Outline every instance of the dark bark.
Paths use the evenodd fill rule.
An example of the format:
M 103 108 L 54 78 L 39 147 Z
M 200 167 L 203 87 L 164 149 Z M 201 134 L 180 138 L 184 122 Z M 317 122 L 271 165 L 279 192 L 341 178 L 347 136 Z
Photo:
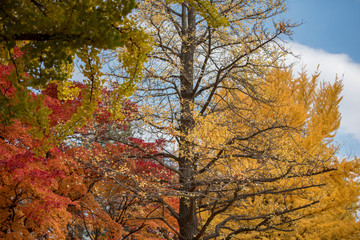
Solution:
M 182 8 L 182 26 L 181 33 L 183 37 L 181 48 L 181 69 L 180 73 L 181 89 L 181 109 L 180 128 L 185 137 L 189 134 L 194 127 L 194 119 L 192 109 L 194 103 L 193 90 L 193 84 L 194 80 L 193 73 L 193 68 L 194 52 L 195 48 L 194 44 L 195 32 L 195 8 L 188 8 L 184 2 Z M 195 168 L 194 159 L 191 158 L 191 143 L 187 142 L 183 136 L 180 140 L 180 153 L 179 164 L 180 178 L 179 180 L 181 191 L 188 193 L 189 196 L 184 196 L 180 198 L 179 225 L 181 240 L 191 240 L 197 233 L 197 226 L 198 222 L 196 212 L 196 199 L 190 195 L 195 189 L 192 183 L 193 183 L 195 172 Z

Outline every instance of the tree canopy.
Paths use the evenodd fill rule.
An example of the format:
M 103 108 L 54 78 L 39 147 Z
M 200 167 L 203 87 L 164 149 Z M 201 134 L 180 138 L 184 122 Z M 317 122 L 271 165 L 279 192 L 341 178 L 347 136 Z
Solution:
M 45 114 L 46 110 L 41 108 L 41 104 L 27 104 L 29 92 L 44 89 L 50 82 L 56 82 L 63 98 L 72 98 L 77 96 L 79 89 L 72 83 L 71 78 L 74 71 L 74 61 L 76 56 L 81 62 L 81 72 L 84 78 L 75 80 L 85 83 L 87 96 L 83 107 L 68 125 L 63 128 L 63 135 L 69 134 L 64 129 L 73 129 L 72 125 L 82 124 L 91 114 L 95 108 L 95 102 L 99 95 L 102 85 L 101 51 L 113 51 L 124 69 L 129 73 L 130 78 L 122 81 L 112 93 L 119 97 L 119 102 L 130 95 L 135 90 L 135 83 L 141 75 L 141 67 L 146 58 L 145 54 L 150 48 L 151 44 L 146 34 L 129 18 L 129 14 L 136 6 L 135 1 L 49 1 L 36 0 L 32 1 L 2 1 L 0 15 L 1 20 L 0 27 L 0 51 L 2 64 L 14 69 L 8 77 L 11 83 L 11 87 L 16 89 L 17 102 L 2 94 L 0 101 L 4 107 L 0 110 L 2 123 L 8 124 L 14 119 L 26 119 L 41 128 L 48 130 L 48 124 L 43 121 L 46 117 L 34 119 L 32 114 L 36 108 L 39 115 Z M 121 106 L 114 102 L 114 109 Z M 119 112 L 117 117 L 122 117 Z M 18 58 L 20 53 L 22 57 Z
M 0 54 L 0 239 L 157 239 L 200 240 L 215 239 L 359 239 L 360 229 L 357 215 L 360 192 L 359 177 L 359 159 L 339 159 L 336 155 L 338 147 L 333 141 L 341 119 L 339 107 L 343 82 L 337 79 L 331 84 L 319 80 L 320 73 L 307 74 L 304 70 L 296 76 L 283 60 L 289 54 L 283 42 L 296 25 L 280 18 L 286 7 L 284 0 L 209 0 L 83 1 L 58 1 L 31 0 L 27 1 L 3 1 L 0 5 Z M 79 73 L 72 77 L 77 59 L 80 65 Z

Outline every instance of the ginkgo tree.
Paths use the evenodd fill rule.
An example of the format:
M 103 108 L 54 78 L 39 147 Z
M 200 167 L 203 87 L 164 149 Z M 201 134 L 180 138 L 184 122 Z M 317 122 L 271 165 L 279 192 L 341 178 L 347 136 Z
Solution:
M 360 194 L 358 181 L 359 173 L 359 158 L 351 160 L 345 160 L 332 163 L 336 170 L 325 174 L 314 180 L 325 184 L 319 188 L 308 190 L 303 190 L 301 199 L 296 196 L 287 196 L 293 203 L 303 201 L 311 197 L 315 199 L 319 199 L 319 203 L 292 216 L 297 221 L 290 221 L 284 226 L 293 231 L 284 231 L 272 230 L 265 232 L 252 232 L 244 234 L 237 239 L 299 239 L 303 240 L 310 239 L 341 239 L 345 240 L 358 239 L 360 234 L 360 229 L 358 215 L 359 204 L 358 203 Z
M 219 175 L 234 176 L 233 182 L 229 182 L 223 189 L 229 199 L 223 199 L 221 203 L 229 205 L 223 213 L 216 213 L 217 209 L 208 208 L 209 203 L 200 205 L 203 209 L 201 216 L 206 218 L 213 215 L 215 220 L 210 225 L 210 229 L 221 225 L 217 233 L 225 238 L 245 239 L 355 239 L 359 237 L 359 226 L 357 215 L 359 193 L 358 182 L 358 159 L 339 161 L 334 155 L 338 148 L 332 144 L 334 134 L 340 123 L 340 115 L 338 110 L 342 85 L 338 80 L 332 84 L 319 82 L 318 72 L 309 78 L 304 72 L 297 78 L 293 78 L 291 70 L 276 69 L 259 84 L 269 102 L 258 102 L 242 93 L 234 95 L 222 94 L 222 99 L 218 99 L 218 106 L 225 110 L 210 119 L 204 119 L 203 124 L 208 124 L 213 128 L 219 128 L 229 136 L 239 132 L 247 132 L 250 138 L 237 139 L 238 143 L 223 148 L 223 152 L 207 179 Z M 202 137 L 198 145 L 211 158 L 219 140 L 224 147 L 227 137 L 214 137 L 206 128 L 195 134 Z M 254 184 L 244 183 L 238 187 L 236 198 L 229 193 L 236 190 L 236 178 L 245 179 L 257 179 Z M 252 134 L 255 121 L 265 131 Z M 279 121 L 290 129 L 277 129 L 275 121 Z M 252 123 L 243 120 L 244 112 L 251 115 Z M 234 216 L 233 222 L 227 216 Z M 222 100 L 227 98 L 226 106 Z M 206 151 L 208 145 L 213 147 Z M 229 204 L 236 199 L 237 203 Z M 240 234 L 235 237 L 234 231 Z
M 272 70 L 281 67 L 281 58 L 287 53 L 280 38 L 290 34 L 293 25 L 277 17 L 285 10 L 285 2 L 280 0 L 211 1 L 205 6 L 202 1 L 172 1 L 150 0 L 140 2 L 137 13 L 138 21 L 154 39 L 155 44 L 152 52 L 148 55 L 149 61 L 145 66 L 145 73 L 133 100 L 139 103 L 139 116 L 135 128 L 142 129 L 143 135 L 152 138 L 163 137 L 168 143 L 160 153 L 147 153 L 150 157 L 174 173 L 176 180 L 167 185 L 171 192 L 160 184 L 137 190 L 141 194 L 146 195 L 154 201 L 161 201 L 178 223 L 171 228 L 176 239 L 214 239 L 219 237 L 229 239 L 251 232 L 262 232 L 272 230 L 293 230 L 287 224 L 301 218 L 304 209 L 310 209 L 320 202 L 319 198 L 306 198 L 302 201 L 294 201 L 288 197 L 301 198 L 304 191 L 321 188 L 323 183 L 321 175 L 335 170 L 335 148 L 330 145 L 334 133 L 339 125 L 338 105 L 340 100 L 341 82 L 331 86 L 318 86 L 315 80 L 304 79 L 302 84 L 288 76 L 283 80 L 275 81 L 270 78 L 282 79 L 281 73 Z M 171 195 L 179 198 L 179 209 L 172 208 L 163 197 Z M 112 77 L 125 78 L 126 74 L 113 68 Z M 145 150 L 136 143 L 126 141 L 123 143 L 141 150 Z M 223 16 L 221 20 L 215 22 L 212 16 Z M 164 216 L 161 220 L 172 225 Z M 304 95 L 312 93 L 307 100 Z

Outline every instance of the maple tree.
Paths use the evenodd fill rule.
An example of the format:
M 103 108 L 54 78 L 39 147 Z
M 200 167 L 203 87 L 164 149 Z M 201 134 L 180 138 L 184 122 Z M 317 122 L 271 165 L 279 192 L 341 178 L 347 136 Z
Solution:
M 6 239 L 44 239 L 55 237 L 64 238 L 66 226 L 71 216 L 67 211 L 68 204 L 74 204 L 69 197 L 63 192 L 68 190 L 62 188 L 59 183 L 68 179 L 74 179 L 70 172 L 67 164 L 63 159 L 64 155 L 51 144 L 48 132 L 42 139 L 34 137 L 33 127 L 30 122 L 16 120 L 9 124 L 2 124 L 0 132 L 0 154 L 1 186 L 0 203 L 1 207 L 0 218 L 0 227 L 1 225 L 0 237 Z M 8 76 L 15 70 L 13 65 L 8 64 L 0 66 L 1 71 L 0 76 L 0 92 L 3 97 L 11 100 L 16 101 L 17 93 L 16 88 L 12 87 L 12 82 L 8 80 Z M 43 102 L 41 98 L 32 93 L 29 97 L 29 106 L 34 102 Z M 46 145 L 46 153 L 43 157 L 35 153 L 40 149 L 42 145 Z M 77 190 L 76 184 L 74 184 L 72 189 Z M 22 56 L 19 51 L 19 58 Z M 34 115 L 39 112 L 34 111 Z
M 165 182 L 171 180 L 172 174 L 147 156 L 149 152 L 155 154 L 163 141 L 149 142 L 130 136 L 128 124 L 134 116 L 136 111 L 136 106 L 128 101 L 124 106 L 124 113 L 127 117 L 121 120 L 110 118 L 111 94 L 106 89 L 103 94 L 103 101 L 99 102 L 100 108 L 95 113 L 93 121 L 88 121 L 84 127 L 75 132 L 70 141 L 76 145 L 68 148 L 65 152 L 87 169 L 89 191 L 96 207 L 89 209 L 88 199 L 84 197 L 84 207 L 76 212 L 76 217 L 72 227 L 74 232 L 81 236 L 86 236 L 94 238 L 101 237 L 105 239 L 111 238 L 134 239 L 157 239 L 158 231 L 169 235 L 169 227 L 160 220 L 164 214 L 171 218 L 160 202 L 151 201 L 141 194 L 143 189 L 153 185 L 160 181 Z M 142 151 L 122 143 L 125 139 L 142 147 Z M 168 198 L 172 206 L 176 208 L 176 200 Z
M 136 110 L 135 106 L 129 102 L 124 102 L 122 113 L 126 118 L 111 118 L 111 109 L 112 103 L 108 99 L 113 98 L 111 91 L 103 89 L 102 100 L 97 101 L 98 108 L 84 126 L 76 129 L 75 133 L 65 138 L 61 144 L 52 141 L 52 136 L 57 134 L 58 125 L 69 121 L 77 110 L 81 108 L 86 86 L 82 83 L 75 83 L 80 90 L 76 98 L 70 99 L 63 99 L 57 83 L 51 83 L 39 94 L 33 94 L 28 98 L 34 101 L 39 101 L 50 113 L 48 114 L 49 132 L 43 134 L 42 139 L 33 134 L 37 132 L 31 121 L 24 121 L 16 120 L 9 124 L 2 124 L 1 133 L 0 156 L 1 182 L 0 213 L 1 237 L 7 239 L 45 239 L 54 238 L 58 239 L 90 237 L 96 239 L 123 238 L 154 235 L 150 230 L 158 228 L 164 231 L 168 228 L 155 220 L 146 223 L 142 220 L 136 218 L 144 218 L 151 213 L 151 217 L 157 216 L 157 211 L 164 212 L 157 204 L 148 202 L 141 196 L 134 196 L 130 197 L 127 188 L 120 187 L 113 182 L 130 183 L 132 174 L 141 178 L 141 185 L 153 180 L 148 174 L 159 175 L 166 179 L 171 177 L 158 164 L 154 163 L 140 152 L 136 151 L 114 141 L 114 135 L 128 138 L 142 145 L 148 151 L 156 151 L 158 143 L 147 143 L 126 133 L 128 122 Z M 1 66 L 1 77 L 0 81 L 1 93 L 10 100 L 16 100 L 16 91 L 8 77 L 15 68 L 10 64 Z M 118 176 L 109 176 L 105 168 L 110 168 L 112 174 L 119 169 L 127 169 Z M 94 161 L 94 155 L 97 161 L 100 156 L 108 157 L 100 162 Z M 44 156 L 39 149 L 47 150 Z M 75 147 L 70 143 L 76 140 Z M 111 141 L 107 140 L 109 134 Z

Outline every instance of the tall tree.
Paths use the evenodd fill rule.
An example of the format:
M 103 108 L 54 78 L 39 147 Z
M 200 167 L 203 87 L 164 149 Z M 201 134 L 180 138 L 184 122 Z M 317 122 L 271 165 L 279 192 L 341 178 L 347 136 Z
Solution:
M 165 191 L 161 185 L 157 186 L 158 196 L 148 194 L 149 189 L 140 190 L 154 200 L 166 203 L 162 196 L 171 194 L 179 198 L 179 210 L 174 209 L 168 204 L 164 204 L 178 223 L 178 228 L 173 228 L 174 233 L 180 240 L 222 238 L 229 239 L 241 233 L 277 229 L 288 221 L 286 215 L 317 204 L 317 200 L 287 204 L 287 200 L 278 205 L 274 204 L 257 211 L 247 210 L 247 202 L 272 194 L 281 197 L 291 193 L 296 195 L 302 189 L 317 187 L 316 183 L 307 185 L 297 182 L 287 185 L 287 179 L 303 178 L 311 181 L 312 177 L 331 170 L 331 163 L 334 150 L 330 148 L 326 150 L 325 136 L 307 144 L 300 144 L 299 134 L 308 130 L 306 120 L 311 109 L 300 104 L 284 107 L 287 111 L 277 111 L 282 107 L 277 101 L 277 96 L 287 96 L 294 94 L 299 98 L 317 84 L 310 84 L 294 93 L 289 89 L 267 88 L 270 83 L 265 77 L 286 52 L 281 43 L 281 37 L 290 34 L 293 26 L 285 21 L 278 21 L 278 15 L 285 10 L 284 0 L 209 1 L 172 1 L 148 0 L 141 3 L 137 13 L 142 26 L 149 31 L 156 43 L 145 69 L 145 74 L 135 98 L 140 104 L 139 128 L 143 129 L 145 136 L 157 138 L 161 136 L 173 145 L 164 147 L 162 153 L 148 155 L 173 172 L 178 179 L 171 184 L 172 191 Z M 318 110 L 334 108 L 333 117 L 336 121 L 329 127 L 332 133 L 338 125 L 339 115 L 337 111 L 341 86 L 337 85 L 332 101 L 325 102 L 315 99 Z M 325 115 L 320 115 L 311 127 L 315 129 L 318 122 L 327 121 Z M 114 77 L 127 77 L 114 69 Z M 213 16 L 223 16 L 227 20 L 215 21 Z M 126 142 L 127 144 L 142 150 L 136 143 Z M 227 211 L 234 207 L 241 207 L 242 211 Z M 315 131 L 325 131 L 326 125 Z M 318 151 L 311 151 L 315 145 Z M 326 152 L 321 153 L 321 145 Z
M 285 239 L 298 237 L 302 239 L 349 239 L 358 237 L 359 231 L 356 215 L 358 207 L 357 201 L 359 194 L 359 189 L 356 185 L 357 179 L 359 173 L 357 169 L 358 160 L 340 162 L 334 157 L 337 147 L 331 144 L 336 130 L 340 123 L 340 116 L 338 108 L 342 86 L 339 80 L 332 84 L 318 82 L 319 73 L 308 78 L 304 72 L 297 78 L 293 77 L 290 70 L 275 69 L 260 85 L 263 91 L 267 92 L 269 99 L 273 99 L 270 106 L 266 103 L 257 102 L 244 94 L 227 95 L 227 105 L 222 107 L 227 110 L 218 113 L 210 119 L 204 119 L 204 124 L 209 125 L 213 128 L 220 125 L 225 130 L 220 130 L 220 134 L 225 132 L 228 136 L 238 132 L 251 132 L 255 122 L 258 127 L 274 126 L 278 120 L 293 128 L 289 131 L 270 130 L 247 139 L 238 140 L 240 145 L 234 145 L 225 151 L 224 155 L 218 160 L 217 169 L 222 174 L 233 172 L 234 177 L 244 179 L 263 176 L 286 175 L 283 179 L 255 185 L 249 185 L 247 189 L 241 189 L 242 194 L 249 197 L 227 208 L 220 216 L 216 216 L 210 228 L 214 227 L 229 215 L 242 216 L 235 222 L 224 223 L 224 228 L 219 230 L 220 236 L 227 236 L 232 230 L 237 228 L 242 234 L 238 236 L 233 236 L 234 239 Z M 215 135 L 204 128 L 196 134 L 200 137 L 199 147 L 205 144 L 217 147 L 218 141 L 222 142 L 224 138 Z M 250 125 L 240 117 L 250 109 L 253 121 Z M 257 152 L 256 161 L 249 160 L 250 151 L 243 152 L 244 146 Z M 315 168 L 320 172 L 324 169 L 337 169 L 339 170 L 311 176 Z M 203 216 L 213 215 L 213 208 L 203 212 Z M 307 206 L 312 203 L 312 207 L 300 208 L 295 211 L 288 210 L 302 206 Z M 201 154 L 212 154 L 212 150 L 203 150 Z M 216 176 L 218 172 L 212 171 L 209 176 Z M 218 101 L 218 105 L 223 105 L 222 101 Z M 339 231 L 345 224 L 344 231 Z M 272 216 L 267 214 L 276 211 Z M 225 190 L 229 190 L 230 182 Z M 285 173 L 290 169 L 291 174 Z M 281 211 L 288 211 L 285 215 Z

